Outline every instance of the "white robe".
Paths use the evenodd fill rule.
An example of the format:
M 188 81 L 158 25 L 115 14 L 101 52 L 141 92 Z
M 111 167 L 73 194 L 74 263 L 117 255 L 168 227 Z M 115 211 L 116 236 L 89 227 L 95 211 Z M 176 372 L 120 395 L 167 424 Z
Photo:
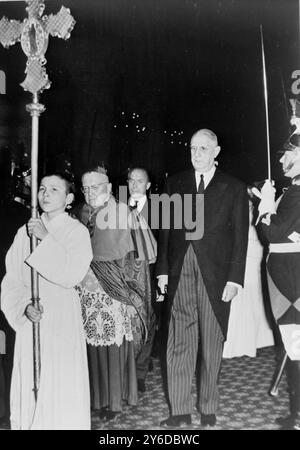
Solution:
M 263 247 L 259 240 L 255 227 L 252 224 L 253 219 L 251 205 L 250 208 L 250 224 L 248 238 L 248 245 L 245 274 L 244 287 L 232 301 L 231 306 L 228 327 L 227 339 L 224 345 L 223 357 L 228 358 L 244 356 L 256 357 L 257 349 L 260 348 L 274 345 L 274 340 L 273 333 L 269 325 L 266 317 L 261 280 L 261 264 L 263 256 Z
M 49 232 L 30 256 L 30 244 L 25 225 L 18 230 L 13 243 L 6 256 L 6 274 L 1 285 L 1 306 L 10 324 L 16 330 L 16 338 L 11 390 L 11 429 L 90 429 L 90 399 L 88 370 L 85 339 L 79 298 L 74 286 L 80 282 L 87 272 L 92 258 L 92 252 L 88 230 L 78 221 L 63 213 L 49 222 L 42 216 L 45 225 Z M 40 386 L 36 406 L 33 391 L 33 366 L 32 323 L 24 314 L 25 307 L 30 303 L 31 295 L 31 267 L 39 272 L 39 295 L 44 311 L 40 324 L 41 360 Z

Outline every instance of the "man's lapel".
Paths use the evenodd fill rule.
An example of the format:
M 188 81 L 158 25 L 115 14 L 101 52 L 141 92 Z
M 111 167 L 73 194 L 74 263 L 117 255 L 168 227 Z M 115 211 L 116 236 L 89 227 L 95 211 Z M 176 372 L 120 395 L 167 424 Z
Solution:
M 223 194 L 223 193 L 226 189 L 227 185 L 227 182 L 222 172 L 217 168 L 213 177 L 208 185 L 205 190 L 205 200 L 212 200 L 216 197 Z
M 180 194 L 196 194 L 197 192 L 195 173 L 194 169 L 183 173 L 183 178 L 179 180 L 179 186 Z

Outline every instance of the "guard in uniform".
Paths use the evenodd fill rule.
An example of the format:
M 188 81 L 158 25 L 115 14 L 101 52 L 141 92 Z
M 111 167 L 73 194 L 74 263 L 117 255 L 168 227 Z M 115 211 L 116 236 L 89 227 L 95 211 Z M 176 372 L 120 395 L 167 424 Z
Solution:
M 280 160 L 285 177 L 291 178 L 291 184 L 275 204 L 275 189 L 271 180 L 266 180 L 260 194 L 261 200 L 259 206 L 259 228 L 269 243 L 269 254 L 267 262 L 268 283 L 273 313 L 279 327 L 283 343 L 288 356 L 286 367 L 290 405 L 290 414 L 284 418 L 279 418 L 275 421 L 285 429 L 300 430 L 300 125 L 300 118 L 290 122 L 297 127 L 284 146 Z

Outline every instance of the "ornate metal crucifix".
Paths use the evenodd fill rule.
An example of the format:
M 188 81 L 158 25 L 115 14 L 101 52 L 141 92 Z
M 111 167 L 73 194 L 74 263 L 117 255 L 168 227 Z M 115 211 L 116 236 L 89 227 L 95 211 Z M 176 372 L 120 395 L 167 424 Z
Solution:
M 20 41 L 22 49 L 27 57 L 26 70 L 25 68 L 26 78 L 21 84 L 25 91 L 29 91 L 33 97 L 32 103 L 27 105 L 26 109 L 30 114 L 32 118 L 31 163 L 31 216 L 35 219 L 38 215 L 37 203 L 38 155 L 39 116 L 45 109 L 44 105 L 39 103 L 39 95 L 44 89 L 48 89 L 51 84 L 45 69 L 46 60 L 45 55 L 48 45 L 49 35 L 56 36 L 67 40 L 76 22 L 68 9 L 63 6 L 57 14 L 43 15 L 45 7 L 44 0 L 25 0 L 27 4 L 26 10 L 29 18 L 25 18 L 23 22 L 15 20 L 9 20 L 4 16 L 0 21 L 0 42 L 6 48 Z M 34 378 L 34 389 L 35 399 L 37 400 L 40 376 L 40 350 L 39 323 L 33 323 Z M 36 271 L 32 269 L 31 274 L 32 300 L 34 306 L 39 307 L 39 298 L 38 275 Z M 31 236 L 31 252 L 37 247 L 37 239 Z

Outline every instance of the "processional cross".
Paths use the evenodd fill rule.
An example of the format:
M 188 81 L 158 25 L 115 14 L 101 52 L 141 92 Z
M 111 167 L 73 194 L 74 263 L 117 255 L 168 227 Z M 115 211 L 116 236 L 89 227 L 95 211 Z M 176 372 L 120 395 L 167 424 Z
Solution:
M 60 10 L 57 14 L 43 15 L 45 7 L 44 0 L 24 0 L 29 5 L 25 8 L 29 16 L 21 22 L 16 20 L 9 20 L 4 16 L 0 21 L 0 42 L 6 48 L 20 41 L 22 49 L 27 57 L 26 70 L 25 68 L 26 78 L 21 84 L 25 91 L 29 91 L 33 96 L 32 103 L 26 105 L 26 109 L 30 114 L 32 118 L 31 149 L 31 217 L 35 218 L 38 216 L 37 199 L 38 157 L 38 147 L 39 117 L 41 113 L 45 111 L 45 106 L 39 103 L 39 95 L 44 89 L 48 89 L 51 84 L 48 78 L 45 67 L 46 62 L 45 55 L 48 45 L 49 35 L 53 36 L 57 36 L 64 39 L 68 39 L 75 24 L 75 21 L 70 12 L 70 10 L 62 6 Z M 33 391 L 37 401 L 40 377 L 40 332 L 39 323 L 33 323 L 34 386 Z M 32 301 L 35 307 L 39 307 L 39 298 L 38 275 L 34 269 L 31 269 L 31 279 Z M 31 252 L 37 247 L 37 238 L 31 236 Z

